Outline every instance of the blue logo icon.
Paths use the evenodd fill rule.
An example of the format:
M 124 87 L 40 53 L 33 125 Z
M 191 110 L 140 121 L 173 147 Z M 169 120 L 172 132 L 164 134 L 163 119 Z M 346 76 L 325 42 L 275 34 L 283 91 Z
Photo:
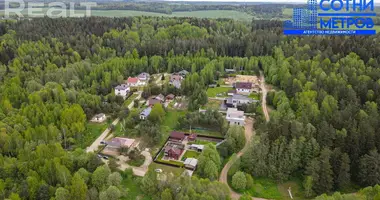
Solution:
M 374 23 L 372 17 L 376 16 L 374 9 L 374 0 L 365 0 L 320 0 L 319 4 L 316 0 L 307 0 L 307 8 L 293 8 L 293 19 L 284 21 L 284 34 L 287 35 L 372 35 L 376 34 L 376 30 L 374 28 Z

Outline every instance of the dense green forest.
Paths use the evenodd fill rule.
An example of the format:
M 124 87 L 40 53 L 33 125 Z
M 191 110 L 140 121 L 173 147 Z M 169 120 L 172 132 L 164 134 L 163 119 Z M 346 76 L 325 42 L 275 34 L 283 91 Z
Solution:
M 192 73 L 185 80 L 180 92 L 190 98 L 189 110 L 196 110 L 205 102 L 205 87 L 219 78 L 221 71 L 233 68 L 244 74 L 258 74 L 259 70 L 263 70 L 267 82 L 275 86 L 276 90 L 269 93 L 267 101 L 272 106 L 271 119 L 267 124 L 259 112 L 255 122 L 256 134 L 248 153 L 243 156 L 239 169 L 254 176 L 269 177 L 281 182 L 295 176 L 302 178 L 306 195 L 310 197 L 335 191 L 351 192 L 352 188 L 380 185 L 380 137 L 379 133 L 380 75 L 380 33 L 374 36 L 330 37 L 311 36 L 307 37 L 287 37 L 282 34 L 282 21 L 253 21 L 249 24 L 230 20 L 137 17 L 131 18 L 63 18 L 59 19 L 39 18 L 28 21 L 1 21 L 0 26 L 0 135 L 0 198 L 26 199 L 114 199 L 128 195 L 119 184 L 128 174 L 104 166 L 96 155 L 77 148 L 82 138 L 88 133 L 85 127 L 88 121 L 95 113 L 103 112 L 118 116 L 123 109 L 123 99 L 113 95 L 112 88 L 127 78 L 144 71 L 151 73 L 164 72 L 175 72 L 185 69 Z M 228 199 L 227 190 L 219 183 L 206 179 L 168 178 L 165 183 L 160 182 L 155 175 L 148 173 L 141 181 L 142 190 L 152 197 L 167 199 Z M 210 149 L 208 156 L 212 157 L 217 169 L 221 166 L 219 158 L 215 158 L 216 150 Z M 207 175 L 206 168 L 199 176 L 216 180 L 215 174 Z M 183 187 L 178 193 L 173 185 L 179 184 Z M 181 123 L 186 124 L 186 118 Z M 379 193 L 375 187 L 374 192 Z

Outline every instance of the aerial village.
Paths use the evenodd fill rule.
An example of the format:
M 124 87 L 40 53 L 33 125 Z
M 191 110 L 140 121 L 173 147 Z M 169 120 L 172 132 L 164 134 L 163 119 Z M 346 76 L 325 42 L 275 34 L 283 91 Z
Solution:
M 170 124 L 164 127 L 166 136 L 159 145 L 151 146 L 144 144 L 139 137 L 134 137 L 126 132 L 122 122 L 117 119 L 112 122 L 87 150 L 88 151 L 96 152 L 101 159 L 107 163 L 112 159 L 116 161 L 122 171 L 130 167 L 136 176 L 144 176 L 148 169 L 152 168 L 158 173 L 162 172 L 163 170 L 167 172 L 179 170 L 182 174 L 186 174 L 190 176 L 197 170 L 198 158 L 207 145 L 211 144 L 217 147 L 225 141 L 224 137 L 215 131 L 200 127 L 177 128 L 178 115 L 185 115 L 188 103 L 186 97 L 182 96 L 177 96 L 171 93 L 153 95 L 143 98 L 143 88 L 151 82 L 159 86 L 167 84 L 179 90 L 182 83 L 190 72 L 183 70 L 178 72 L 170 74 L 151 74 L 143 72 L 134 77 L 129 77 L 121 84 L 114 87 L 114 94 L 123 98 L 128 107 L 131 111 L 138 112 L 138 119 L 139 123 L 148 120 L 155 106 L 160 105 L 166 112 L 163 124 Z M 199 109 L 200 114 L 204 113 L 208 110 L 213 110 L 222 114 L 226 123 L 230 126 L 235 125 L 245 127 L 247 117 L 255 115 L 255 113 L 245 113 L 240 107 L 260 102 L 261 85 L 261 81 L 258 76 L 246 75 L 231 75 L 237 72 L 233 69 L 225 69 L 225 78 L 221 78 L 216 84 L 209 85 L 207 92 L 208 103 Z M 98 113 L 90 120 L 92 123 L 105 124 L 108 116 L 103 113 Z M 136 128 L 140 124 L 135 124 Z

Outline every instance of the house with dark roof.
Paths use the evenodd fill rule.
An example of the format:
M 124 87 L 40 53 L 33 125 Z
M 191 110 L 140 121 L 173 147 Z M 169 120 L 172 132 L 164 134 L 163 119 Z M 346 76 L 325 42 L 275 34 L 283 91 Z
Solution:
M 183 141 L 185 138 L 185 134 L 182 132 L 172 131 L 169 137 L 169 140 L 174 141 Z
M 154 106 L 156 104 L 162 103 L 162 101 L 153 97 L 149 99 L 147 103 L 149 107 L 150 106 Z
M 130 92 L 130 88 L 129 86 L 125 84 L 122 84 L 115 87 L 115 95 L 119 96 L 123 96 L 121 97 L 126 98 L 129 92 Z
M 160 100 L 162 102 L 166 101 L 165 100 L 165 99 L 164 95 L 160 94 L 156 96 L 155 99 Z
M 169 101 L 174 99 L 175 95 L 174 94 L 170 94 L 166 96 L 166 100 L 170 100 Z
M 168 142 L 164 149 L 164 155 L 170 159 L 173 159 L 178 160 L 183 152 L 185 147 L 184 145 L 176 143 L 174 143 Z
M 144 109 L 140 114 L 140 119 L 143 120 L 147 119 L 147 118 L 150 114 L 152 110 L 152 108 L 150 107 L 148 107 Z
M 248 95 L 252 92 L 252 83 L 248 82 L 237 82 L 236 84 L 235 82 L 235 87 L 237 94 L 241 94 Z

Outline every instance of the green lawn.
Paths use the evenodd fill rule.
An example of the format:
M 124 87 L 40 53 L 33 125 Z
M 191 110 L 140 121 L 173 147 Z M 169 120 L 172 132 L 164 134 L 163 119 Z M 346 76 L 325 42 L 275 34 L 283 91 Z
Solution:
M 164 173 L 172 173 L 177 176 L 181 175 L 183 173 L 184 169 L 185 168 L 170 167 L 172 166 L 163 165 L 158 163 L 152 162 L 150 166 L 148 167 L 151 169 L 162 169 Z
M 178 121 L 178 119 L 186 114 L 186 111 L 182 111 L 170 110 L 166 113 L 165 118 L 162 123 L 162 126 L 168 127 L 170 129 L 175 129 L 177 125 Z
M 132 103 L 134 99 L 139 95 L 137 94 L 132 94 L 124 103 L 123 105 L 126 107 L 128 107 L 130 103 Z
M 196 138 L 195 142 L 190 142 L 187 144 L 200 144 L 204 145 L 211 144 L 215 145 L 218 143 L 216 142 L 209 141 L 197 139 Z
M 207 96 L 210 97 L 224 97 L 228 96 L 227 93 L 228 91 L 233 89 L 234 88 L 222 87 L 217 87 L 213 88 L 208 88 L 207 91 Z
M 143 16 L 166 17 L 185 17 L 208 18 L 229 18 L 242 21 L 252 21 L 253 16 L 248 14 L 244 12 L 229 10 L 222 10 L 224 11 L 216 10 L 193 11 L 191 12 L 173 12 L 172 14 L 168 14 L 149 12 L 140 11 L 126 10 L 91 10 L 91 16 L 114 17 L 120 17 Z M 85 14 L 86 10 L 75 10 L 74 14 Z M 27 17 L 28 9 L 24 9 L 21 13 Z M 48 8 L 42 8 L 42 14 L 47 12 Z M 60 9 L 56 7 L 57 12 L 53 13 L 59 13 Z M 39 12 L 33 11 L 33 15 L 35 13 L 39 14 Z M 3 15 L 3 10 L 0 15 Z
M 259 100 L 260 98 L 259 94 L 253 92 L 249 95 L 249 99 L 250 98 L 254 99 Z
M 278 189 L 279 191 L 282 195 L 282 199 L 291 200 L 291 199 L 288 192 L 289 187 L 291 187 L 291 191 L 293 198 L 298 199 L 306 199 L 304 196 L 302 185 L 302 180 L 298 178 L 291 178 L 290 180 L 285 182 L 278 185 Z
M 183 158 L 197 158 L 200 154 L 200 153 L 195 151 L 189 150 L 187 150 L 184 155 Z
M 209 99 L 207 103 L 208 104 L 206 104 L 200 108 L 203 109 L 207 109 L 205 110 L 209 109 L 214 110 L 219 110 L 222 103 L 222 101 L 216 100 L 211 100 Z
M 212 136 L 221 137 L 221 138 L 223 137 L 221 133 L 217 131 L 210 130 L 197 128 L 192 128 L 192 132 L 198 134 L 196 135 Z M 182 129 L 178 131 L 186 132 L 190 132 L 190 130 L 188 129 Z
M 84 149 L 88 146 L 92 144 L 101 133 L 108 127 L 108 123 L 107 122 L 99 123 L 88 122 L 86 126 L 86 134 L 82 138 L 77 141 L 79 142 L 78 146 Z
M 121 184 L 121 187 L 127 191 L 127 195 L 126 196 L 121 198 L 121 200 L 134 200 L 138 199 L 143 200 L 151 200 L 151 198 L 143 194 L 143 192 L 140 188 L 139 183 L 141 179 L 140 177 L 135 177 L 131 178 L 124 178 Z
M 280 192 L 275 181 L 272 180 L 267 178 L 260 178 L 254 177 L 254 187 L 247 191 L 250 194 L 255 197 L 258 197 L 270 199 L 284 199 L 284 196 Z

